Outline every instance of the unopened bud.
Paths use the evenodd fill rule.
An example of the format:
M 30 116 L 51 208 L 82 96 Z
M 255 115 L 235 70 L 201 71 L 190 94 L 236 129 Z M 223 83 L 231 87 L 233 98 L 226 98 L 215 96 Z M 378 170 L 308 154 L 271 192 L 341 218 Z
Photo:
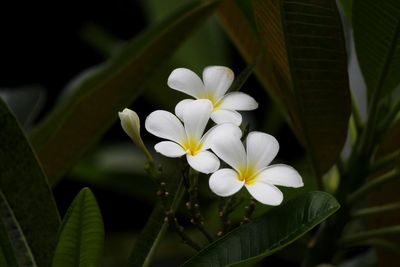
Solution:
M 153 161 L 151 154 L 148 151 L 141 138 L 140 133 L 140 121 L 139 117 L 136 112 L 133 111 L 127 108 L 126 107 L 123 111 L 118 113 L 120 118 L 121 124 L 122 127 L 125 132 L 138 147 L 144 152 L 147 157 L 149 161 Z

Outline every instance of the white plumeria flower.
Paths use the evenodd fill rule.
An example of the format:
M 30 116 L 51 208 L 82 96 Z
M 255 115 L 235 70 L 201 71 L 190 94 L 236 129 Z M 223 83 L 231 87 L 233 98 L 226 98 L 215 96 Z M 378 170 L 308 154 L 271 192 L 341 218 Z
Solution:
M 194 101 L 184 109 L 182 116 L 183 125 L 176 116 L 169 112 L 161 110 L 154 111 L 146 118 L 145 127 L 149 132 L 159 137 L 171 140 L 159 142 L 155 146 L 155 150 L 165 156 L 170 157 L 180 157 L 186 154 L 187 161 L 192 168 L 200 172 L 208 174 L 214 172 L 218 169 L 220 164 L 219 160 L 214 154 L 207 150 L 210 146 L 213 134 L 230 134 L 240 139 L 241 133 L 239 128 L 231 124 L 224 124 L 213 127 L 207 133 L 203 135 L 205 129 L 210 117 L 213 108 L 212 103 L 208 100 L 203 99 Z
M 227 168 L 221 169 L 212 174 L 209 180 L 209 186 L 214 193 L 220 196 L 229 196 L 237 192 L 244 186 L 255 199 L 262 203 L 275 206 L 280 204 L 283 199 L 283 193 L 274 185 L 292 187 L 298 188 L 304 185 L 301 177 L 297 171 L 288 165 L 279 164 L 268 166 L 278 153 L 279 145 L 277 141 L 273 136 L 260 132 L 250 132 L 247 137 L 246 142 L 246 150 L 239 138 L 228 136 L 219 135 L 213 137 L 212 151 L 234 169 Z
M 216 124 L 227 123 L 232 123 L 236 125 L 240 125 L 242 121 L 242 116 L 236 110 L 253 110 L 258 107 L 258 103 L 250 96 L 241 92 L 233 92 L 225 94 L 231 85 L 234 79 L 234 74 L 232 70 L 226 67 L 220 66 L 211 66 L 204 69 L 203 74 L 203 81 L 191 70 L 184 68 L 175 69 L 170 75 L 168 79 L 168 86 L 175 90 L 183 92 L 197 99 L 208 99 L 213 103 L 213 108 L 211 118 Z M 178 103 L 175 109 L 176 115 L 180 118 L 182 118 L 185 107 L 193 102 L 193 99 L 184 99 Z

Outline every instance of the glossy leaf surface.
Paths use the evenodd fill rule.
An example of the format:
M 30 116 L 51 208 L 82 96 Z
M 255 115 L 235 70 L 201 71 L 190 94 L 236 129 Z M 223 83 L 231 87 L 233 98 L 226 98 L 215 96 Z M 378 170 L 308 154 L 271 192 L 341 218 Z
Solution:
M 296 135 L 301 136 L 309 152 L 318 176 L 327 171 L 338 158 L 346 138 L 348 121 L 350 114 L 350 95 L 347 68 L 347 61 L 345 45 L 341 22 L 335 1 L 325 0 L 290 1 L 284 0 L 255 0 L 253 4 L 255 17 L 260 36 L 269 60 L 268 69 L 269 77 L 278 81 L 273 83 L 276 87 L 269 89 L 281 92 L 282 103 L 287 103 L 290 118 L 300 132 Z
M 324 192 L 315 191 L 301 195 L 271 210 L 259 218 L 250 223 L 237 228 L 201 251 L 195 256 L 184 264 L 183 266 L 249 266 L 283 248 L 294 241 L 335 212 L 339 207 L 337 201 L 330 195 Z

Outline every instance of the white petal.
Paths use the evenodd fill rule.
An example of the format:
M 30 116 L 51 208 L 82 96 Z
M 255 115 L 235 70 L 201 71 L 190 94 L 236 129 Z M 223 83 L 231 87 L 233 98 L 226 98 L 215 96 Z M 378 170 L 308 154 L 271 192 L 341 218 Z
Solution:
M 197 155 L 193 156 L 187 154 L 187 160 L 190 166 L 194 169 L 202 173 L 208 174 L 214 172 L 219 168 L 220 164 L 219 159 L 212 153 L 208 151 L 200 151 Z
M 239 127 L 233 124 L 229 123 L 223 123 L 225 124 L 220 124 L 216 125 L 207 131 L 203 136 L 201 140 L 202 145 L 203 143 L 202 149 L 205 150 L 211 148 L 211 145 L 213 141 L 213 138 L 220 135 L 224 136 L 228 135 L 233 136 L 239 139 L 242 137 L 242 132 Z
M 234 124 L 238 126 L 240 125 L 242 121 L 242 117 L 238 112 L 231 110 L 222 109 L 218 109 L 211 114 L 211 118 L 215 123 L 219 124 L 226 123 L 230 123 Z
M 160 153 L 165 156 L 173 158 L 178 157 L 180 157 L 186 153 L 182 147 L 176 143 L 169 141 L 163 141 L 158 143 L 157 143 L 154 148 L 159 153 Z
M 177 104 L 175 108 L 175 113 L 178 118 L 182 120 L 183 120 L 183 111 L 187 106 L 189 104 L 193 102 L 195 100 L 191 99 L 184 99 Z
M 205 128 L 210 118 L 211 113 L 213 108 L 211 101 L 204 99 L 194 100 L 189 106 L 188 104 L 183 111 L 183 120 L 185 129 L 189 140 L 193 139 L 199 142 L 203 134 Z
M 223 196 L 223 197 L 232 195 L 237 192 L 243 187 L 244 183 L 244 181 L 239 181 L 237 172 L 231 169 L 225 168 L 217 171 L 210 176 L 209 183 L 210 188 L 213 192 L 219 196 Z
M 266 168 L 259 173 L 255 179 L 258 181 L 266 182 L 272 184 L 280 186 L 293 187 L 295 188 L 302 187 L 304 184 L 300 175 L 295 169 L 290 166 L 283 164 L 275 164 L 277 165 L 272 165 Z
M 277 140 L 271 135 L 265 133 L 259 132 L 250 132 L 247 137 L 246 140 L 247 162 L 248 166 L 251 166 L 257 171 L 269 165 L 274 158 L 277 154 L 279 150 L 279 144 Z
M 241 92 L 234 92 L 227 94 L 222 98 L 220 103 L 218 107 L 222 109 L 233 110 L 253 110 L 257 108 L 258 104 L 253 97 Z
M 233 135 L 229 135 L 229 132 L 225 135 L 218 135 L 213 137 L 212 140 L 211 148 L 216 155 L 228 164 L 239 172 L 243 171 L 246 167 L 246 153 L 243 145 L 240 139 Z
M 153 112 L 146 118 L 145 125 L 146 130 L 156 136 L 170 140 L 180 143 L 186 140 L 186 134 L 182 124 L 176 116 L 169 112 L 161 110 L 158 110 Z
M 188 69 L 184 68 L 178 68 L 173 71 L 170 75 L 167 83 L 169 87 L 176 90 L 187 94 L 196 98 L 204 97 L 205 93 L 204 86 L 199 76 L 192 71 Z
M 283 199 L 283 195 L 281 191 L 276 187 L 273 185 L 266 183 L 256 181 L 249 185 L 245 185 L 250 194 L 258 201 L 263 204 L 269 205 L 276 206 L 282 203 Z
M 220 66 L 212 66 L 204 69 L 203 74 L 203 80 L 206 92 L 209 96 L 213 97 L 215 101 L 219 100 L 227 91 L 231 85 L 234 79 L 234 74 L 232 70 L 226 67 Z

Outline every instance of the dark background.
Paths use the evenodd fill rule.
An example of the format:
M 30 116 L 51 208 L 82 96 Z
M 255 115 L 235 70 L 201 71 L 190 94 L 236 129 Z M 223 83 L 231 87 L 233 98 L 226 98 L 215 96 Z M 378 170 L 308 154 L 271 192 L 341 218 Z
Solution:
M 35 122 L 39 122 L 54 106 L 63 89 L 69 81 L 82 71 L 105 60 L 104 55 L 86 42 L 82 36 L 82 28 L 89 23 L 93 23 L 101 27 L 118 39 L 127 40 L 135 36 L 147 27 L 150 23 L 145 15 L 142 1 L 127 0 L 101 1 L 88 0 L 82 1 L 63 1 L 50 2 L 38 1 L 0 1 L 0 88 L 18 90 L 17 87 L 36 85 L 44 87 L 46 94 L 44 105 Z M 71 179 L 67 176 L 54 189 L 55 197 L 62 216 L 74 197 L 83 186 L 90 186 L 97 198 L 103 215 L 107 234 L 141 229 L 151 210 L 151 203 L 144 202 L 129 195 L 102 187 L 98 187 Z M 252 126 L 253 129 L 263 130 L 273 124 L 274 128 L 272 133 L 276 135 L 281 145 L 279 157 L 289 162 L 302 156 L 304 152 L 296 141 L 287 125 L 282 122 L 278 112 L 254 77 L 251 77 L 246 84 L 246 91 L 255 97 L 260 104 L 260 108 L 254 112 L 254 121 L 262 121 L 256 125 Z M 123 142 L 128 140 L 117 122 L 104 137 L 101 143 Z M 230 43 L 226 40 L 226 45 L 231 57 L 231 67 L 237 75 L 246 65 Z M 152 105 L 145 99 L 136 100 L 135 108 L 144 116 L 158 107 Z M 157 140 L 146 135 L 145 139 L 152 141 Z M 271 122 L 273 117 L 276 122 Z

